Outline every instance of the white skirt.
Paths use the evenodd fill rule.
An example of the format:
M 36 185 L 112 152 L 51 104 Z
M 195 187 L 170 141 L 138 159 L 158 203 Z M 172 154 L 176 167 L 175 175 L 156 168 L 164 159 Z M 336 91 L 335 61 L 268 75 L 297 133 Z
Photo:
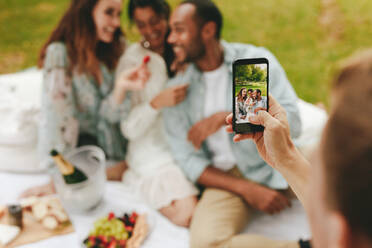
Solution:
M 181 170 L 177 165 L 170 163 L 159 167 L 152 173 L 144 175 L 139 175 L 137 172 L 130 168 L 124 173 L 122 180 L 124 184 L 132 189 L 136 194 L 140 194 L 150 206 L 157 210 L 170 205 L 172 201 L 182 199 L 191 196 L 195 196 L 199 193 L 197 189 L 185 176 Z

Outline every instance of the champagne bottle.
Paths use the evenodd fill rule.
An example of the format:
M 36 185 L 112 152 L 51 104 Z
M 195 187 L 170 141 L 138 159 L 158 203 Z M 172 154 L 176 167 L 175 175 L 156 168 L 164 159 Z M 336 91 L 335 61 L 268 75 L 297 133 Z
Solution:
M 66 184 L 74 184 L 82 182 L 88 179 L 86 175 L 80 170 L 64 159 L 62 155 L 57 152 L 56 150 L 52 150 L 51 153 L 50 153 L 58 167 L 63 176 L 63 178 Z

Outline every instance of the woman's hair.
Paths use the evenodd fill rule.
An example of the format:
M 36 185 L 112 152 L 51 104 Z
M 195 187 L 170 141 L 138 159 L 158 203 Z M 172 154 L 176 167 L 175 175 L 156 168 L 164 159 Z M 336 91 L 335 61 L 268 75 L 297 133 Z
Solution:
M 326 185 L 327 203 L 330 208 L 341 212 L 345 217 L 350 226 L 355 233 L 363 234 L 367 237 L 372 237 L 372 134 L 372 50 L 370 50 L 353 57 L 347 61 L 340 72 L 334 83 L 334 105 L 329 117 L 323 136 L 323 144 L 322 157 L 324 166 Z
M 247 89 L 244 87 L 242 88 L 241 88 L 237 96 L 237 100 L 240 101 L 245 101 L 247 99 L 247 95 L 243 97 L 242 93 L 244 89 L 245 90 Z
M 95 23 L 93 19 L 92 13 L 95 6 L 99 0 L 72 0 L 70 6 L 63 16 L 45 44 L 43 46 L 39 55 L 38 64 L 39 68 L 43 67 L 47 48 L 51 43 L 59 41 L 64 43 L 66 45 L 69 61 L 70 70 L 76 67 L 79 73 L 89 73 L 97 78 L 97 72 L 99 68 L 99 63 L 102 62 L 111 70 L 115 69 L 119 59 L 125 48 L 124 35 L 121 29 L 119 28 L 115 31 L 113 41 L 109 43 L 100 42 L 97 38 Z
M 128 7 L 128 15 L 131 22 L 135 21 L 134 20 L 134 13 L 136 8 L 142 8 L 149 7 L 159 16 L 167 20 L 168 21 L 170 14 L 170 7 L 168 3 L 164 0 L 129 0 Z M 164 40 L 164 50 L 163 57 L 166 63 L 167 68 L 168 76 L 171 77 L 175 74 L 174 73 L 171 69 L 171 66 L 175 58 L 175 56 L 172 47 L 167 41 L 167 37 L 168 37 L 170 32 L 169 27 L 166 36 Z
M 170 7 L 168 3 L 164 0 L 129 0 L 128 7 L 128 14 L 130 21 L 134 22 L 134 12 L 136 8 L 140 8 L 151 7 L 156 14 L 168 20 L 169 19 L 170 11 Z

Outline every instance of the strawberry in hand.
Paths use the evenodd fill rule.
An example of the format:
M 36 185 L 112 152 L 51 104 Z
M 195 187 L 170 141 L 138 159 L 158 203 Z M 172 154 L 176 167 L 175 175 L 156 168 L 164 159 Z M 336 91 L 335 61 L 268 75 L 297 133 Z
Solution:
M 143 62 L 144 64 L 148 64 L 150 61 L 151 57 L 148 55 L 143 58 Z

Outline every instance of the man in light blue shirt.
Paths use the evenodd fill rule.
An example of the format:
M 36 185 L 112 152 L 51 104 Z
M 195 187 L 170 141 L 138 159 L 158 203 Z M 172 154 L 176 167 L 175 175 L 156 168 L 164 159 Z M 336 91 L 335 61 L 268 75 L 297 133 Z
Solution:
M 168 140 L 174 156 L 179 165 L 190 180 L 206 187 L 195 211 L 190 228 L 190 236 L 191 247 L 302 247 L 298 242 L 276 241 L 254 235 L 237 235 L 247 223 L 253 208 L 272 214 L 280 211 L 290 205 L 288 198 L 277 190 L 286 190 L 288 186 L 284 178 L 261 159 L 253 142 L 249 141 L 234 143 L 231 135 L 224 131 L 225 118 L 232 110 L 232 62 L 239 58 L 253 58 L 264 57 L 268 59 L 270 64 L 270 91 L 286 110 L 291 129 L 292 138 L 300 135 L 301 125 L 297 104 L 297 97 L 282 68 L 277 60 L 268 50 L 250 45 L 228 43 L 220 40 L 222 17 L 217 7 L 210 0 L 189 0 L 181 3 L 175 10 L 170 20 L 171 32 L 167 41 L 172 45 L 177 58 L 183 57 L 190 64 L 185 72 L 170 80 L 168 86 L 189 83 L 187 98 L 181 104 L 163 110 L 164 121 Z
M 256 89 L 254 92 L 254 94 L 256 98 L 256 103 L 253 109 L 255 115 L 256 113 L 257 115 L 258 111 L 265 110 L 267 109 L 267 98 L 260 95 L 262 94 L 260 89 Z

